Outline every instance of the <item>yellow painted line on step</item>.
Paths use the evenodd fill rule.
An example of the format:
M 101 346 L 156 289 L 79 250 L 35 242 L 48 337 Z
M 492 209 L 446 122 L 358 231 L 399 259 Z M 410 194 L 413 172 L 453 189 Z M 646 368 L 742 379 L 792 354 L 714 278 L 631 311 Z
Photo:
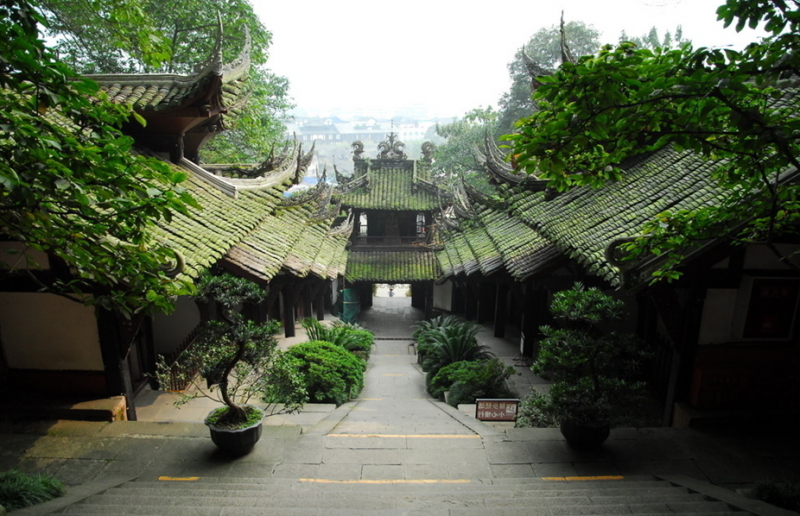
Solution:
M 542 477 L 542 480 L 555 481 L 582 481 L 605 480 L 620 480 L 624 479 L 624 476 L 571 476 L 569 477 Z
M 157 478 L 160 481 L 196 481 L 200 480 L 200 477 L 175 477 L 165 476 L 161 476 Z
M 422 439 L 426 438 L 435 439 L 479 439 L 480 435 L 472 434 L 467 435 L 463 434 L 328 434 L 327 437 L 358 438 L 415 438 Z
M 339 480 L 323 479 L 299 478 L 299 482 L 336 484 L 378 484 L 382 485 L 403 484 L 467 484 L 472 482 L 468 479 L 429 479 L 407 480 Z

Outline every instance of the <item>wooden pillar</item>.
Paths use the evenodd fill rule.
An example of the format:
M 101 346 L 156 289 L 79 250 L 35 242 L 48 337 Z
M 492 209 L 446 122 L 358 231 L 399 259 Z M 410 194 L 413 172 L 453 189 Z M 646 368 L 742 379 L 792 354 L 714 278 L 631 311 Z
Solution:
M 362 308 L 369 308 L 373 306 L 373 299 L 372 284 L 368 283 L 361 283 L 358 291 Z
M 459 283 L 453 282 L 451 293 L 451 309 L 452 313 L 464 313 L 465 309 L 465 288 L 461 285 Z
M 494 314 L 496 292 L 494 283 L 487 283 L 479 283 L 479 293 L 477 319 L 477 323 L 483 323 L 489 321 L 493 318 Z
M 116 314 L 106 309 L 98 308 L 98 331 L 107 387 L 106 391 L 109 396 L 125 395 L 126 399 L 127 411 L 126 415 L 127 419 L 133 421 L 137 420 L 134 391 L 130 376 L 129 364 L 122 355 L 121 344 L 121 333 L 118 319 Z
M 547 302 L 547 291 L 536 289 L 530 283 L 526 288 L 524 299 L 524 303 L 522 319 L 522 331 L 524 336 L 523 355 L 534 358 L 538 351 L 538 341 L 540 337 L 539 327 L 545 324 L 549 320 Z
M 433 281 L 429 281 L 422 284 L 421 285 L 424 291 L 424 314 L 425 320 L 429 320 L 433 318 Z
M 295 291 L 295 286 L 289 282 L 282 288 L 283 300 L 283 312 L 284 332 L 285 338 L 293 337 L 296 335 L 295 330 L 295 313 L 294 309 Z
M 314 300 L 316 315 L 317 320 L 322 321 L 325 317 L 325 299 L 330 288 L 330 281 L 323 281 L 320 285 L 316 290 L 316 294 Z
M 312 285 L 309 280 L 305 280 L 302 289 L 302 318 L 309 318 L 313 316 L 313 304 Z
M 506 325 L 508 318 L 508 299 L 509 287 L 507 283 L 498 283 L 496 287 L 496 297 L 494 321 L 494 337 L 503 338 L 505 337 Z
M 476 294 L 477 287 L 468 282 L 464 285 L 465 305 L 464 316 L 466 320 L 474 320 L 477 318 L 478 306 L 478 298 Z

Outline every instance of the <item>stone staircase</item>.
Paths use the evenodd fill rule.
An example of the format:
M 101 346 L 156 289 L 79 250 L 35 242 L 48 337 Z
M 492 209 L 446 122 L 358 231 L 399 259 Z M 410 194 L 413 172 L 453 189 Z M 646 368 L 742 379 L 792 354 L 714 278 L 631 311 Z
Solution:
M 543 516 L 645 514 L 649 516 L 679 513 L 697 516 L 718 516 L 735 513 L 743 516 L 751 513 L 672 482 L 648 477 L 608 480 L 494 479 L 491 483 L 479 480 L 424 480 L 340 481 L 313 479 L 204 478 L 193 479 L 137 479 L 103 491 L 62 509 L 60 513 L 76 516 L 100 515 L 175 516 L 289 516 L 297 515 L 342 516 L 484 516 Z

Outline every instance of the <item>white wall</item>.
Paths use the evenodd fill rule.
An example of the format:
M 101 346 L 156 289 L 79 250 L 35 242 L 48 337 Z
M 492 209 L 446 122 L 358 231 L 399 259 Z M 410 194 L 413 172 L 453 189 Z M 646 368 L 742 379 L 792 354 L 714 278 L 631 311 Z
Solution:
M 2 292 L 0 296 L 0 336 L 8 367 L 18 369 L 70 370 L 104 371 L 94 308 L 52 294 L 36 293 L 12 293 Z
M 441 285 L 434 284 L 433 291 L 433 305 L 434 309 L 443 310 L 448 312 L 452 312 L 452 296 L 453 284 L 449 281 L 448 281 Z
M 153 316 L 153 329 L 154 345 L 156 353 L 165 354 L 175 350 L 195 327 L 200 323 L 201 319 L 199 310 L 194 300 L 189 297 L 184 296 L 177 299 L 175 311 L 171 315 L 158 314 Z

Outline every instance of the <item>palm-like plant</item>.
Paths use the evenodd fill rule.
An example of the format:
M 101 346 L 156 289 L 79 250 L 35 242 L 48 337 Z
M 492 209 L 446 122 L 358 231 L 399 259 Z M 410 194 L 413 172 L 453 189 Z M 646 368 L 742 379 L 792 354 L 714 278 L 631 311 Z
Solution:
M 455 362 L 481 360 L 490 358 L 494 356 L 486 346 L 478 344 L 477 335 L 480 328 L 473 323 L 466 322 L 437 328 L 426 333 L 426 342 L 431 344 L 430 349 L 423 359 L 423 370 L 427 371 L 430 378 L 436 375 L 441 368 Z
M 462 324 L 462 321 L 453 315 L 442 316 L 440 315 L 430 320 L 417 323 L 412 334 L 412 338 L 415 342 L 418 359 L 418 363 L 423 366 L 423 370 L 428 371 L 425 367 L 425 357 L 432 352 L 437 345 L 436 341 L 431 339 L 430 335 L 440 329 L 448 327 Z

